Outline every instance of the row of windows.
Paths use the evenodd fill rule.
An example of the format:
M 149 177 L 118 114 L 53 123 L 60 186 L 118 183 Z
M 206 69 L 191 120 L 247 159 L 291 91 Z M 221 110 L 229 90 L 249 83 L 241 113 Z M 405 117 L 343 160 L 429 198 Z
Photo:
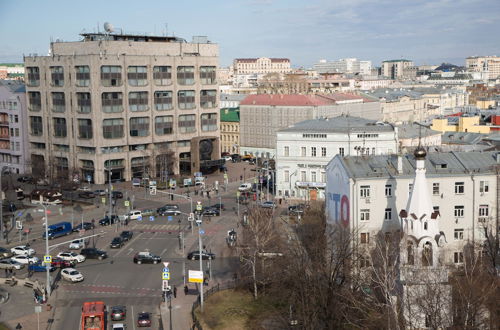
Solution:
M 115 65 L 108 65 L 100 67 L 100 77 L 102 85 L 106 87 L 119 86 L 123 85 L 122 67 Z M 127 66 L 127 78 L 129 86 L 147 86 L 149 81 L 148 74 L 148 66 Z M 154 66 L 152 75 L 155 86 L 163 86 L 172 84 L 172 66 Z M 178 85 L 193 85 L 195 82 L 195 66 L 178 66 L 176 74 Z M 85 65 L 80 66 L 75 66 L 75 85 L 79 87 L 88 87 L 90 84 L 90 67 Z M 199 80 L 201 84 L 212 85 L 216 83 L 216 66 L 199 66 Z M 65 83 L 64 67 L 60 66 L 50 66 L 50 73 L 51 85 L 55 87 L 63 87 Z M 40 85 L 40 71 L 39 67 L 26 67 L 26 81 L 28 86 L 35 87 Z
M 318 182 L 318 177 L 318 172 L 312 171 L 310 173 L 310 180 L 308 180 L 307 171 L 301 171 L 297 180 L 297 181 L 304 182 Z M 289 183 L 291 178 L 291 175 L 293 176 L 294 174 L 290 174 L 290 170 L 284 170 L 283 173 L 283 181 Z M 319 182 L 326 183 L 326 173 L 324 172 L 320 172 L 321 180 Z
M 315 157 L 319 156 L 318 151 L 319 150 L 321 150 L 321 157 L 326 157 L 327 155 L 327 148 L 325 147 L 317 148 L 319 147 L 310 147 L 310 155 L 311 157 Z M 290 148 L 289 146 L 285 146 L 284 149 L 284 153 L 283 153 L 285 157 L 289 157 L 290 155 Z M 301 152 L 300 156 L 303 157 L 307 157 L 307 148 L 305 147 L 301 147 Z
M 101 94 L 101 99 L 102 111 L 108 113 L 119 112 L 123 111 L 123 92 L 107 92 Z M 128 97 L 128 106 L 130 111 L 145 111 L 149 110 L 149 94 L 146 90 L 141 92 L 129 92 Z M 173 109 L 173 95 L 172 91 L 155 91 L 153 101 L 155 110 L 160 111 Z M 195 91 L 191 90 L 182 90 L 177 93 L 178 108 L 183 110 L 196 108 L 195 97 Z M 216 107 L 217 101 L 217 90 L 201 90 L 199 96 L 200 108 L 212 108 Z M 91 93 L 78 93 L 76 95 L 76 101 L 77 111 L 83 113 L 89 113 L 92 111 L 91 106 Z M 66 100 L 65 93 L 61 92 L 51 92 L 52 104 L 52 112 L 65 112 L 66 106 Z M 40 111 L 42 103 L 40 92 L 28 92 L 29 110 L 34 111 Z
M 17 108 L 17 101 L 11 101 L 1 100 L 0 103 L 0 109 L 11 110 L 16 110 Z
M 103 120 L 103 137 L 109 139 L 124 137 L 124 120 L 119 117 L 114 119 L 107 119 Z M 150 117 L 134 117 L 129 119 L 130 136 L 135 137 L 144 137 L 150 135 Z M 165 135 L 174 133 L 174 116 L 158 116 L 154 117 L 155 135 Z M 178 128 L 180 133 L 189 133 L 196 132 L 196 115 L 180 115 L 178 118 Z M 93 138 L 92 119 L 78 119 L 78 137 L 81 139 L 89 139 Z M 201 114 L 201 131 L 217 131 L 217 113 Z M 67 137 L 68 131 L 66 118 L 53 118 L 53 136 L 62 138 Z M 43 126 L 42 117 L 34 116 L 30 116 L 30 123 L 31 135 L 38 136 L 43 135 Z
M 361 185 L 360 188 L 360 198 L 370 198 L 370 194 L 371 188 L 369 185 Z M 455 194 L 459 195 L 465 193 L 465 182 L 455 182 Z M 489 193 L 489 181 L 479 181 L 479 193 Z M 385 197 L 393 197 L 393 188 L 391 184 L 385 184 Z M 433 195 L 440 195 L 440 183 L 432 183 L 432 191 Z M 409 185 L 409 192 L 411 193 L 413 186 L 412 182 Z

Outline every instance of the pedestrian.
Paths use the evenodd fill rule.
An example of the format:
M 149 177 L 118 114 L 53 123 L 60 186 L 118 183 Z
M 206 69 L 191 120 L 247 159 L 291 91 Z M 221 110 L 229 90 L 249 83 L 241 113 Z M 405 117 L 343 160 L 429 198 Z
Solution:
M 204 286 L 208 286 L 208 278 L 206 277 L 204 277 L 203 284 Z
M 187 295 L 189 291 L 188 287 L 186 284 L 184 287 L 184 291 L 185 295 Z
M 207 198 L 210 198 L 210 192 L 211 191 L 207 190 Z
M 173 291 L 174 298 L 176 298 L 177 294 L 177 289 L 175 285 Z
M 243 181 L 243 177 L 244 176 L 240 175 L 240 181 Z

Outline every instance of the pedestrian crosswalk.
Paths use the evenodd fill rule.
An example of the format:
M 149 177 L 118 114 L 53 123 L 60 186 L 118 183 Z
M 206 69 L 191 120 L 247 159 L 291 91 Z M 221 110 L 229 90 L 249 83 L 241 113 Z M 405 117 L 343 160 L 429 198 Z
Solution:
M 130 227 L 134 231 L 173 231 L 177 232 L 180 230 L 182 231 L 187 229 L 188 226 L 184 224 L 178 225 L 180 224 L 155 224 L 151 225 L 151 224 L 136 223 Z

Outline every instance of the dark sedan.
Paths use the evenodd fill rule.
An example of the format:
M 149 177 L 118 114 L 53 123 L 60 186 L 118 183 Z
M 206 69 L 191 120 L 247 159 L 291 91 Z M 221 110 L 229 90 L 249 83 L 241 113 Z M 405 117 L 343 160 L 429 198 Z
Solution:
M 78 195 L 80 198 L 87 199 L 91 199 L 96 197 L 97 196 L 93 193 L 95 192 L 87 191 L 83 191 L 78 194 Z
M 200 252 L 198 251 L 193 251 L 188 254 L 187 259 L 192 260 L 199 260 L 200 254 Z M 215 254 L 210 252 L 204 251 L 202 251 L 202 259 L 204 260 L 215 259 Z
M 133 232 L 131 231 L 123 231 L 120 233 L 120 237 L 121 237 L 123 241 L 127 241 L 131 240 L 133 236 Z
M 74 232 L 80 231 L 83 227 L 84 230 L 90 230 L 94 228 L 95 227 L 93 223 L 89 222 L 84 222 L 82 223 L 84 224 L 80 223 L 71 230 Z
M 112 321 L 120 321 L 125 320 L 126 316 L 126 307 L 124 306 L 113 306 L 112 308 L 111 306 L 110 317 Z
M 203 208 L 202 215 L 205 216 L 219 216 L 220 214 L 220 213 L 219 209 L 213 208 L 214 207 Z
M 112 191 L 112 198 L 117 199 L 123 198 L 123 193 L 119 191 Z
M 151 325 L 151 317 L 150 313 L 146 312 L 142 312 L 138 314 L 138 318 L 137 323 L 138 327 L 150 327 Z
M 124 242 L 122 238 L 120 237 L 115 237 L 110 244 L 110 248 L 121 248 L 124 244 Z
M 118 216 L 114 215 L 112 215 L 111 218 L 109 216 L 105 216 L 105 218 L 101 219 L 99 222 L 100 225 L 105 226 L 113 224 L 116 222 L 120 221 L 119 220 Z
M 107 258 L 107 253 L 104 251 L 94 248 L 86 248 L 81 250 L 80 254 L 84 256 L 88 259 L 95 259 L 102 260 L 106 258 Z

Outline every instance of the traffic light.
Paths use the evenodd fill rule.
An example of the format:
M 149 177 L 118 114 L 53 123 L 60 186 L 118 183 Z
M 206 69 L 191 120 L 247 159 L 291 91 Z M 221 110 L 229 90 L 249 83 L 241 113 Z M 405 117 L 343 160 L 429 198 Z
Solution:
M 174 199 L 174 195 L 172 194 L 170 196 L 172 202 Z

